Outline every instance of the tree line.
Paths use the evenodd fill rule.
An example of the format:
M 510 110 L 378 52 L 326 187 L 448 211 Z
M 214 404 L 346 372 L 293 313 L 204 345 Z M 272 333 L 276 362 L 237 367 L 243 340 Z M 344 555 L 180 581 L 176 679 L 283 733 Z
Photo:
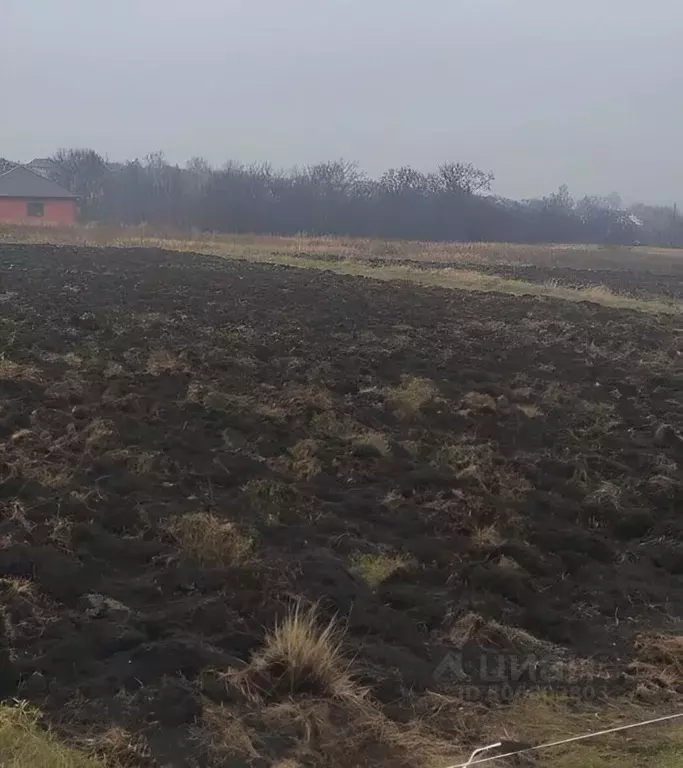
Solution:
M 374 179 L 353 163 L 338 160 L 282 171 L 267 163 L 246 165 L 232 161 L 217 169 L 198 157 L 181 166 L 169 163 L 160 152 L 123 163 L 109 162 L 91 149 L 60 149 L 52 158 L 51 178 L 79 196 L 82 220 L 129 225 L 147 224 L 208 231 L 242 233 L 336 235 L 424 240 L 630 244 L 640 243 L 667 246 L 683 246 L 683 222 L 675 207 L 638 205 L 625 208 L 618 196 L 573 198 L 565 185 L 549 196 L 518 201 L 489 194 L 494 175 L 465 162 L 444 162 L 435 172 L 425 173 L 408 166 L 390 169 Z M 0 158 L 0 172 L 13 164 Z

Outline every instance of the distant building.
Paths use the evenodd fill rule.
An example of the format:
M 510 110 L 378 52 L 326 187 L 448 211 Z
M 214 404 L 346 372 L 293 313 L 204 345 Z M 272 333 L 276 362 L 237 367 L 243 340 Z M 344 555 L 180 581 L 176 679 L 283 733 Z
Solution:
M 52 181 L 24 166 L 16 166 L 0 175 L 0 223 L 59 225 L 73 225 L 76 220 L 76 196 Z
M 53 160 L 49 158 L 35 158 L 25 166 L 37 174 L 51 180 L 54 178 L 59 169 L 59 165 Z

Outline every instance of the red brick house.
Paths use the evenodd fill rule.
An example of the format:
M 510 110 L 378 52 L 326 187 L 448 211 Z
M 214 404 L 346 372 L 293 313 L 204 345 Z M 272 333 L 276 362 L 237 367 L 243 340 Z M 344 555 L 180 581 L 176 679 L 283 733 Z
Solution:
M 57 184 L 23 166 L 16 166 L 0 175 L 0 223 L 59 225 L 73 225 L 76 220 L 76 196 Z

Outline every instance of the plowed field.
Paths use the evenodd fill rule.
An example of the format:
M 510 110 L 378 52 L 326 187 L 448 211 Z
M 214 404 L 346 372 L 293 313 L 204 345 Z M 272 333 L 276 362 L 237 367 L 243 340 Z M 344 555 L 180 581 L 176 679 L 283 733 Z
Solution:
M 360 684 L 391 722 L 403 722 L 429 691 L 453 692 L 434 672 L 446 652 L 540 650 L 560 660 L 589 659 L 599 668 L 604 695 L 626 695 L 647 684 L 678 697 L 681 678 L 644 680 L 643 635 L 677 636 L 683 611 L 683 330 L 680 318 L 608 309 L 594 304 L 454 291 L 152 250 L 0 246 L 0 600 L 2 605 L 0 695 L 32 701 L 60 731 L 77 741 L 116 725 L 144 745 L 123 756 L 138 765 L 246 765 L 249 748 L 232 745 L 246 762 L 220 763 L 231 750 L 199 740 L 217 711 L 243 717 L 249 704 L 225 676 L 248 668 L 272 629 L 296 600 L 318 601 L 322 620 L 335 616 L 346 629 L 342 647 Z M 260 766 L 291 755 L 299 735 L 263 741 L 250 758 Z M 273 689 L 264 702 L 307 701 L 319 691 Z

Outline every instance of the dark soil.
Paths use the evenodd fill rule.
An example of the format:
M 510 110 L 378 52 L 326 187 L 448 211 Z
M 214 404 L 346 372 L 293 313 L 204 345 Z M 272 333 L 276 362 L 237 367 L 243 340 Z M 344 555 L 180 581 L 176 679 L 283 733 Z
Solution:
M 294 597 L 321 600 L 323 614 L 340 616 L 348 627 L 347 652 L 376 699 L 397 712 L 423 691 L 440 687 L 433 671 L 448 650 L 457 650 L 456 630 L 467 613 L 523 630 L 559 655 L 595 658 L 609 670 L 611 685 L 627 689 L 637 633 L 679 629 L 683 606 L 683 336 L 678 319 L 558 301 L 430 289 L 304 270 L 231 262 L 163 251 L 0 246 L 0 598 L 2 602 L 0 696 L 27 698 L 49 714 L 58 727 L 83 734 L 115 723 L 147 739 L 149 765 L 207 764 L 190 737 L 212 692 L 207 670 L 227 670 L 247 662 Z M 255 541 L 256 562 L 218 568 L 195 564 L 181 553 L 168 525 L 180 515 L 202 510 L 230 520 Z M 372 589 L 353 568 L 360 555 L 400 554 L 411 564 Z

